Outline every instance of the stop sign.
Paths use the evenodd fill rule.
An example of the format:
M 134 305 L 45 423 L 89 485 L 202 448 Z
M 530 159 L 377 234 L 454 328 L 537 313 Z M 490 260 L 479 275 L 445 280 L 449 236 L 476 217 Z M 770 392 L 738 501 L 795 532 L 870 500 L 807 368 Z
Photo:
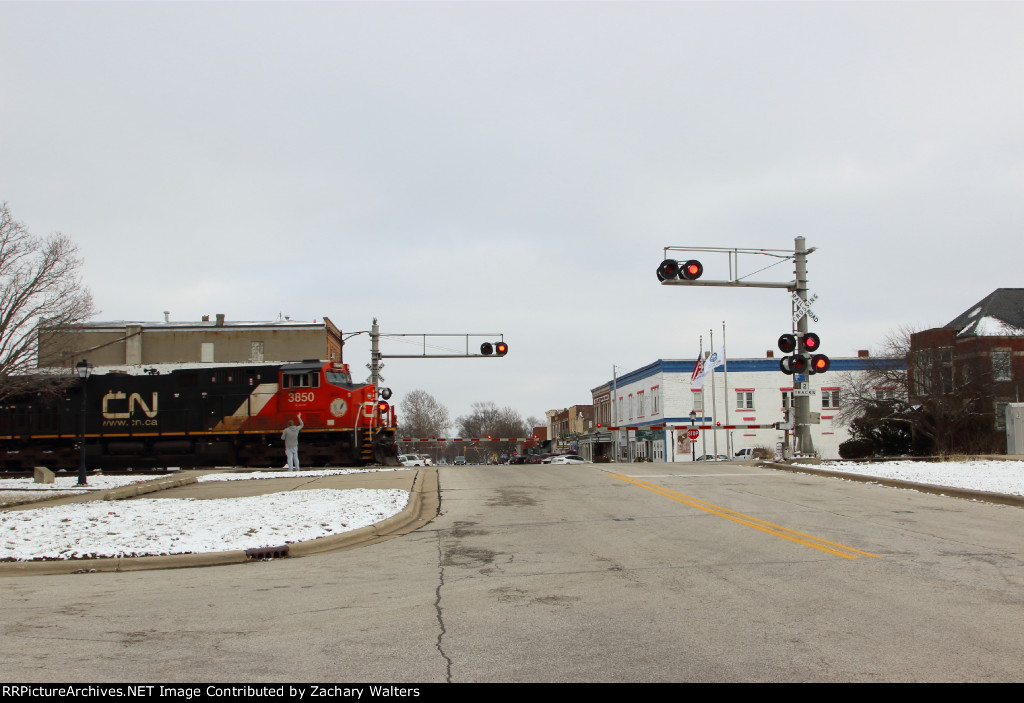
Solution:
M 687 435 L 689 439 L 694 440 L 698 439 L 700 434 L 700 430 L 696 429 L 687 429 Z

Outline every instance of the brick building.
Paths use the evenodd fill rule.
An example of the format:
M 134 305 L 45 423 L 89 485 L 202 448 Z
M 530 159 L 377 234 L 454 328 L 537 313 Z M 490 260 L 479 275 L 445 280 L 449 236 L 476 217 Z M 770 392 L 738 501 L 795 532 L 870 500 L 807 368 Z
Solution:
M 84 358 L 95 366 L 149 365 L 172 363 L 211 363 L 282 362 L 313 359 L 342 362 L 342 332 L 326 316 L 321 322 L 295 321 L 284 319 L 268 322 L 230 321 L 222 314 L 196 321 L 170 321 L 167 313 L 163 322 L 125 321 L 89 322 L 67 327 L 41 329 L 39 337 L 39 359 L 58 359 L 46 365 L 69 367 Z
M 999 288 L 944 326 L 911 334 L 908 361 L 909 392 L 912 400 L 930 397 L 945 397 L 971 407 L 975 412 L 991 416 L 993 429 L 1003 429 L 1006 403 L 1019 402 L 1024 369 L 1024 288 Z

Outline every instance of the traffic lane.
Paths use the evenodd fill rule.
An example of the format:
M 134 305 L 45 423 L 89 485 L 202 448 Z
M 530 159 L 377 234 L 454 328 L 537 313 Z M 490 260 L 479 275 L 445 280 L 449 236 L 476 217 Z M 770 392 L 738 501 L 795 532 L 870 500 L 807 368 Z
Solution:
M 13 681 L 307 682 L 366 681 L 393 682 L 444 682 L 448 673 L 446 663 L 435 647 L 439 629 L 434 597 L 438 584 L 438 549 L 435 535 L 414 533 L 359 549 L 239 565 L 159 571 L 21 577 L 7 580 L 0 612 L 6 627 L 0 650 L 6 676 Z M 61 661 L 60 667 L 40 667 L 40 661 Z
M 490 485 L 467 473 L 458 486 L 446 480 L 465 517 L 478 518 L 450 526 L 443 536 L 445 595 L 490 613 L 494 628 L 514 650 L 530 650 L 535 680 L 1016 680 L 1022 647 L 1015 634 L 1022 624 L 1019 593 L 1004 580 L 1020 570 L 1016 553 L 1005 549 L 1014 539 L 996 535 L 986 549 L 991 570 L 965 581 L 973 559 L 955 553 L 950 538 L 933 538 L 878 517 L 910 508 L 938 535 L 949 511 L 976 514 L 968 520 L 997 533 L 1002 526 L 1020 528 L 1004 507 L 967 504 L 951 508 L 940 498 L 853 483 L 712 465 L 693 476 L 693 467 L 664 479 L 719 503 L 730 503 L 797 528 L 858 546 L 869 545 L 883 558 L 845 559 L 766 534 L 614 479 L 595 467 L 550 467 L 546 473 L 530 468 Z M 455 671 L 487 672 L 481 680 L 515 680 L 522 672 L 504 663 L 498 648 L 460 646 L 461 618 L 451 615 L 445 632 Z M 627 466 L 664 472 L 665 465 Z
M 696 476 L 678 474 L 664 480 L 670 487 L 728 507 L 737 506 L 790 527 L 834 527 L 848 544 L 860 529 L 882 559 L 846 560 L 774 537 L 612 478 L 600 466 L 441 468 L 442 515 L 416 533 L 361 549 L 272 562 L 176 571 L 9 579 L 2 609 L 6 628 L 0 651 L 11 680 L 148 681 L 444 681 L 1019 680 L 1021 604 L 1009 564 L 1016 559 L 988 534 L 1003 529 L 1019 544 L 1019 514 L 963 502 L 963 523 L 979 527 L 979 535 L 954 542 L 933 537 L 948 515 L 945 499 L 841 481 L 711 465 Z M 962 553 L 967 547 L 987 554 L 988 568 L 973 569 Z M 673 472 L 669 465 L 630 465 L 636 473 Z M 43 656 L 64 661 L 60 668 L 39 668 Z M 888 539 L 899 548 L 878 549 Z

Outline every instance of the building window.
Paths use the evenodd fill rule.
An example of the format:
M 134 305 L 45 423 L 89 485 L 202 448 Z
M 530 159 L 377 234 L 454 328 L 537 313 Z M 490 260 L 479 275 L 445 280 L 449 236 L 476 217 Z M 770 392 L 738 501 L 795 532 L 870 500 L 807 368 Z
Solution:
M 214 362 L 214 343 L 210 342 L 201 342 L 201 362 L 206 363 Z
M 891 400 L 895 400 L 895 390 L 892 388 L 875 388 L 874 390 L 875 400 L 882 401 Z
M 262 363 L 264 360 L 264 341 L 253 341 L 251 344 L 250 361 Z
M 1005 350 L 994 350 L 992 353 L 992 359 L 993 381 L 1008 381 L 1012 380 L 1012 352 Z
M 822 409 L 831 408 L 840 408 L 840 390 L 822 390 Z
M 657 415 L 660 411 L 660 387 L 654 387 L 651 389 L 652 409 L 652 414 Z
M 783 390 L 782 393 L 782 409 L 785 410 L 789 409 L 793 407 L 793 394 L 792 390 Z
M 1006 430 L 1006 409 L 1009 404 L 1008 402 L 997 402 L 995 405 L 995 427 L 1000 430 Z
M 754 409 L 753 395 L 754 395 L 752 391 L 737 391 L 736 395 L 737 397 L 737 409 L 750 410 Z
M 638 391 L 638 417 L 644 417 L 646 414 L 645 391 Z
M 702 414 L 703 412 L 703 394 L 699 391 L 693 391 L 692 394 L 692 408 Z

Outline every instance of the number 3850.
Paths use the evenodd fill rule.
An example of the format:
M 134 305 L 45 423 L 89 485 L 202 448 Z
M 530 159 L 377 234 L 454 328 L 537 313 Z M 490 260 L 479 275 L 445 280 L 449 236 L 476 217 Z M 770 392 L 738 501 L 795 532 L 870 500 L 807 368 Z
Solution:
M 314 399 L 314 392 L 296 392 L 294 393 L 289 393 L 288 398 L 288 402 L 295 403 L 312 402 Z

